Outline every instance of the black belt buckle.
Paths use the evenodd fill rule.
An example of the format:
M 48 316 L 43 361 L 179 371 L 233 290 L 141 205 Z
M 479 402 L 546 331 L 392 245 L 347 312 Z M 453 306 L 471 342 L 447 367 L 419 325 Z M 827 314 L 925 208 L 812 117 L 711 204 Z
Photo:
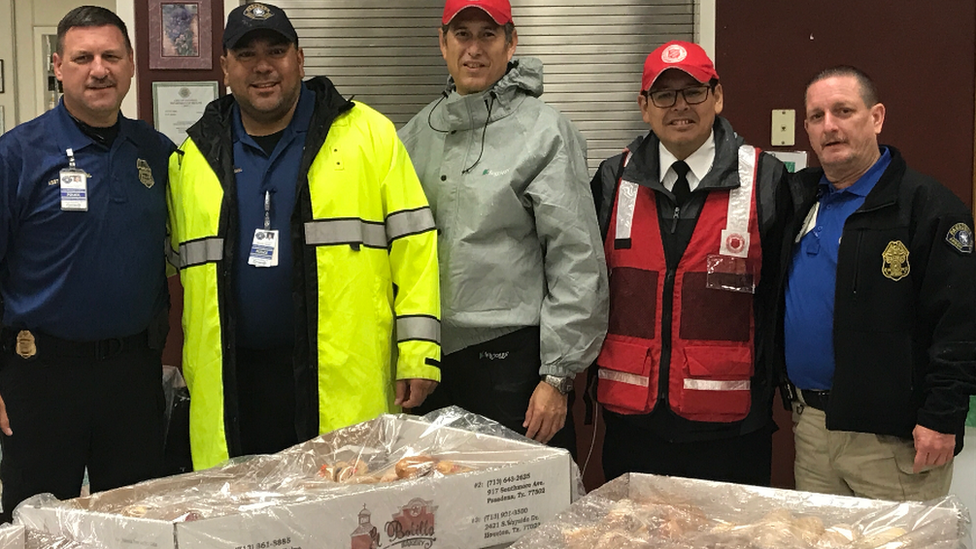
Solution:
M 806 405 L 821 411 L 825 411 L 829 397 L 830 390 L 801 390 L 801 393 L 803 401 Z

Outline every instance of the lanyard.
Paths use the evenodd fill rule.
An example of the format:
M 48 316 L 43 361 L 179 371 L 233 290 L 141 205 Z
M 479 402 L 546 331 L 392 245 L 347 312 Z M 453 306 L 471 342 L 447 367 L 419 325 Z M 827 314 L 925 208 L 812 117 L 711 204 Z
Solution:
M 76 164 L 75 159 L 72 148 L 67 148 L 66 151 L 67 156 L 69 163 L 69 167 L 70 169 L 74 169 L 76 168 Z
M 270 191 L 265 191 L 264 210 L 264 230 L 270 230 L 271 227 L 270 222 Z

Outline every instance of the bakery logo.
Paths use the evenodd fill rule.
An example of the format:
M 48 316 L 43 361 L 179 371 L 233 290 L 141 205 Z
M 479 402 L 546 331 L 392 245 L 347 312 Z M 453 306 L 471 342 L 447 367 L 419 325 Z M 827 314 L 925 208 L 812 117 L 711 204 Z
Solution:
M 687 50 L 679 45 L 675 44 L 666 48 L 662 53 L 662 61 L 666 63 L 679 63 L 687 57 Z
M 351 549 L 372 549 L 411 548 L 430 549 L 436 541 L 435 532 L 435 515 L 437 508 L 432 501 L 428 501 L 421 498 L 413 498 L 397 513 L 392 516 L 392 520 L 385 524 L 384 529 L 386 543 L 382 542 L 380 533 L 376 527 L 371 524 L 371 513 L 365 506 L 359 513 L 359 526 L 351 535 Z
M 371 524 L 371 513 L 364 504 L 363 508 L 359 513 L 358 519 L 359 527 L 351 534 L 351 549 L 378 549 L 380 546 L 380 536 L 377 528 Z

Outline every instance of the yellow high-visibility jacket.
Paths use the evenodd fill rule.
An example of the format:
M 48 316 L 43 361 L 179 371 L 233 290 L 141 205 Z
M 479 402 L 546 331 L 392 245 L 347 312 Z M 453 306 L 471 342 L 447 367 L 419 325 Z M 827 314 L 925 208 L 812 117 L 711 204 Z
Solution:
M 365 105 L 344 100 L 327 78 L 321 77 L 305 83 L 315 94 L 316 105 L 306 139 L 291 230 L 295 243 L 294 293 L 297 298 L 295 363 L 298 436 L 304 439 L 395 411 L 393 379 L 440 379 L 440 310 L 435 228 L 427 201 L 407 153 L 389 120 Z M 190 426 L 191 450 L 195 469 L 208 468 L 240 453 L 235 362 L 234 306 L 231 276 L 238 233 L 230 115 L 234 97 L 228 96 L 211 103 L 170 162 L 169 202 L 171 241 L 184 289 L 183 328 L 183 368 L 191 397 Z

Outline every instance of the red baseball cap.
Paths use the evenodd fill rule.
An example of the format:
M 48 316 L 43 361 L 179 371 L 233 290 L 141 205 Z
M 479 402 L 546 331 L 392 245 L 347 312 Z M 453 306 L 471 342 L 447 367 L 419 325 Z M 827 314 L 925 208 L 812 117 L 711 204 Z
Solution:
M 672 41 L 662 45 L 649 54 L 644 65 L 641 91 L 649 90 L 660 75 L 667 69 L 677 69 L 683 71 L 702 83 L 707 83 L 712 79 L 718 79 L 718 75 L 712 62 L 705 51 L 697 44 L 681 41 Z
M 459 12 L 469 7 L 479 8 L 485 12 L 499 25 L 503 25 L 512 22 L 511 6 L 509 0 L 446 0 L 442 20 L 442 25 L 448 25 Z

